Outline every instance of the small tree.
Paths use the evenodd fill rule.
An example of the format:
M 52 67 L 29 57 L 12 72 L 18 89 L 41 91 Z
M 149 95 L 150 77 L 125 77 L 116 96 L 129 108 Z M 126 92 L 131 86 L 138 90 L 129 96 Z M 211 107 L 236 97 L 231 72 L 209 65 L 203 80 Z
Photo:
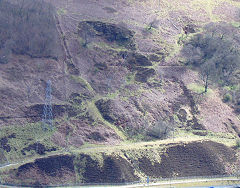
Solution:
M 204 83 L 204 93 L 206 93 L 209 85 L 209 81 L 215 79 L 217 79 L 217 75 L 215 65 L 212 61 L 208 61 L 210 62 L 207 62 L 200 66 L 200 71 L 201 77 Z

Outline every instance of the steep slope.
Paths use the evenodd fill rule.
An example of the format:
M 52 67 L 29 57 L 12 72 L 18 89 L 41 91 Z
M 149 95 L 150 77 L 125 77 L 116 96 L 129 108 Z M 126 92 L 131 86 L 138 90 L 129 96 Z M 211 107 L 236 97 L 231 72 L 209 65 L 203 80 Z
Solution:
M 157 178 L 164 177 L 199 175 L 218 175 L 236 173 L 235 167 L 231 167 L 230 163 L 234 165 L 238 162 L 233 149 L 218 143 L 226 139 L 228 146 L 233 147 L 240 134 L 240 125 L 239 114 L 232 103 L 223 103 L 222 87 L 215 85 L 211 85 L 207 93 L 201 94 L 204 88 L 204 84 L 197 70 L 186 65 L 187 58 L 182 55 L 182 49 L 185 43 L 194 36 L 203 32 L 205 25 L 212 23 L 228 23 L 239 29 L 239 11 L 240 5 L 238 1 L 209 0 L 204 3 L 200 0 L 180 0 L 168 1 L 146 0 L 136 1 L 124 0 L 120 1 L 108 0 L 87 1 L 83 0 L 51 0 L 47 1 L 56 9 L 54 19 L 55 26 L 54 30 L 56 41 L 57 57 L 39 56 L 12 52 L 7 63 L 0 64 L 0 128 L 0 151 L 5 159 L 0 164 L 17 162 L 21 161 L 21 166 L 6 171 L 3 169 L 0 175 L 4 182 L 40 184 L 78 182 L 90 183 L 94 182 L 95 176 L 91 175 L 96 168 L 96 183 L 134 181 L 149 176 Z M 189 142 L 186 148 L 180 142 L 173 146 L 165 145 L 166 149 L 160 152 L 155 148 L 151 151 L 156 152 L 158 157 L 138 157 L 134 155 L 128 158 L 126 153 L 145 152 L 141 145 L 137 152 L 133 150 L 125 151 L 120 154 L 112 153 L 108 155 L 104 152 L 98 151 L 96 155 L 100 155 L 101 160 L 97 162 L 92 159 L 87 154 L 81 153 L 81 149 L 86 147 L 95 148 L 90 144 L 105 145 L 113 147 L 117 144 L 130 145 L 138 142 L 162 140 L 173 137 L 184 143 L 187 138 L 213 141 Z M 48 80 L 52 80 L 52 102 L 54 121 L 54 130 L 43 130 L 41 126 L 46 84 Z M 40 165 L 50 163 L 56 161 L 52 168 L 54 172 L 49 172 Z M 116 177 L 108 177 L 110 167 L 116 171 Z M 195 144 L 201 149 L 202 155 L 196 155 Z M 132 161 L 138 161 L 139 165 L 135 167 Z M 177 153 L 182 153 L 183 161 Z M 185 172 L 183 166 L 190 170 Z M 0 54 L 4 49 L 0 46 Z M 66 150 L 71 152 L 65 156 Z M 88 164 L 81 164 L 84 160 Z M 37 179 L 32 178 L 34 173 Z M 169 156 L 165 157 L 168 152 Z

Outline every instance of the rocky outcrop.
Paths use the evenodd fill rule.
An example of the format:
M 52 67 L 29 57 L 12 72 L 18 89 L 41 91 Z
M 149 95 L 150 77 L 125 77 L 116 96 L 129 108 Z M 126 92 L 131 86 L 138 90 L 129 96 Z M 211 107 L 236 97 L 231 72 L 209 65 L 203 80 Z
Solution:
M 134 32 L 126 28 L 125 27 L 110 23 L 107 23 L 99 21 L 82 21 L 84 22 L 80 22 L 78 26 L 78 34 L 85 40 L 90 37 L 100 37 L 104 39 L 109 42 L 114 42 L 119 45 L 131 49 L 135 49 L 135 45 L 133 41 Z

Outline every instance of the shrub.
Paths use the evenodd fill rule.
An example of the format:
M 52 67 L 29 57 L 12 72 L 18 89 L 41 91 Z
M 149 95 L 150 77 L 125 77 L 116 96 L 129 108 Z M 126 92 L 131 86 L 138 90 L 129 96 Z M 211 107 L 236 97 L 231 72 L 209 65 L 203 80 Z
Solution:
M 166 122 L 160 120 L 156 122 L 152 127 L 148 128 L 147 133 L 148 136 L 153 137 L 159 139 L 163 139 L 167 137 L 170 133 L 172 128 L 170 124 Z
M 224 102 L 228 102 L 232 101 L 232 96 L 228 93 L 224 95 L 223 100 Z

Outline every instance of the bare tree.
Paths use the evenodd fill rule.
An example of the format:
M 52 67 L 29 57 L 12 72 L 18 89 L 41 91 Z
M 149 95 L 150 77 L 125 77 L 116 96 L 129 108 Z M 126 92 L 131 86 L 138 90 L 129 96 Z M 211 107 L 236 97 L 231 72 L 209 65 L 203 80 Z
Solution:
M 31 0 L 21 0 L 12 2 L 5 0 L 1 0 L 0 3 L 0 51 L 7 53 L 6 51 L 12 52 L 16 54 L 21 54 L 28 55 L 32 57 L 46 57 L 57 58 L 58 54 L 60 50 L 56 26 L 54 18 L 55 11 L 51 5 L 42 0 L 37 1 Z M 11 39 L 12 43 L 11 46 L 4 44 Z
M 210 61 L 208 62 L 207 62 L 201 65 L 200 70 L 201 77 L 204 83 L 204 91 L 206 94 L 209 85 L 209 81 L 212 80 L 217 79 L 217 74 L 214 62 Z

